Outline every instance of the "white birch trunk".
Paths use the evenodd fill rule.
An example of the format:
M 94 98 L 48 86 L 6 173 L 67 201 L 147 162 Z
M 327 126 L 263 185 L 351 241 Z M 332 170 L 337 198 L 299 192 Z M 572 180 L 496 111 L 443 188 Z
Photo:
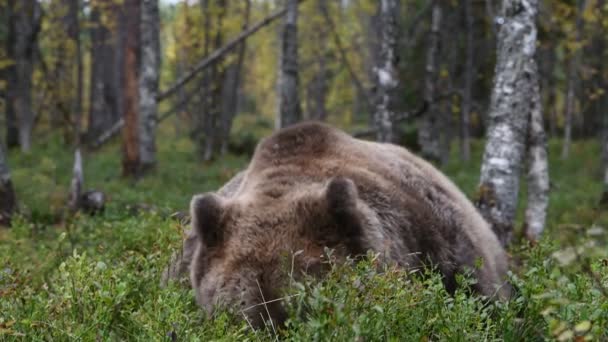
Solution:
M 488 119 L 487 141 L 483 158 L 478 196 L 479 196 L 479 209 L 492 226 L 502 244 L 507 245 L 511 238 L 518 200 L 519 180 L 524 159 L 529 117 L 539 104 L 529 97 L 539 88 L 535 76 L 537 70 L 534 58 L 536 49 L 537 33 L 535 22 L 538 5 L 537 0 L 503 0 L 503 18 L 499 19 L 501 26 L 498 33 L 497 60 Z
M 374 75 L 376 86 L 376 95 L 374 119 L 374 124 L 376 127 L 376 140 L 382 142 L 392 142 L 395 140 L 394 133 L 393 121 L 395 114 L 393 108 L 395 93 L 399 83 L 397 72 L 397 26 L 398 4 L 398 0 L 381 0 L 380 7 L 380 16 L 381 36 L 379 64 L 374 69 Z
M 152 167 L 156 164 L 156 154 L 155 135 L 158 105 L 156 97 L 158 92 L 159 74 L 160 67 L 159 16 L 158 0 L 142 0 L 141 23 L 141 60 L 139 86 L 139 105 L 140 109 L 139 124 L 140 154 L 140 160 L 144 169 Z
M 528 135 L 528 162 L 527 185 L 528 198 L 525 216 L 525 228 L 524 232 L 529 241 L 537 241 L 544 230 L 549 197 L 549 178 L 546 136 L 542 113 L 540 91 L 539 89 L 538 72 L 531 74 L 532 82 L 537 84 L 534 87 L 533 92 L 529 94 L 532 106 L 529 120 Z

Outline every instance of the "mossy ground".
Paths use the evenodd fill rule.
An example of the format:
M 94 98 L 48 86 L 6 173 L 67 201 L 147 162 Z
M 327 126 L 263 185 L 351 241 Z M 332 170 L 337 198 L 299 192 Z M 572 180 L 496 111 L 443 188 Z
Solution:
M 437 275 L 428 270 L 427 276 L 378 267 L 373 256 L 356 265 L 336 265 L 325 280 L 293 284 L 288 302 L 292 318 L 282 331 L 270 329 L 254 332 L 249 330 L 246 323 L 229 313 L 220 313 L 210 321 L 197 309 L 191 292 L 174 284 L 164 289 L 159 288 L 159 277 L 171 254 L 180 244 L 182 226 L 167 217 L 173 211 L 185 209 L 192 194 L 217 188 L 247 163 L 247 157 L 229 156 L 208 164 L 198 162 L 188 138 L 177 139 L 165 132 L 159 136 L 159 165 L 154 172 L 135 183 L 121 178 L 119 145 L 109 145 L 100 151 L 85 154 L 85 180 L 87 188 L 96 188 L 108 193 L 110 201 L 104 215 L 93 217 L 79 215 L 60 224 L 55 221 L 64 205 L 71 172 L 72 156 L 63 145 L 54 140 L 38 145 L 30 155 L 12 153 L 10 157 L 14 182 L 24 217 L 16 219 L 12 229 L 0 229 L 0 340 L 143 340 L 275 340 L 395 340 L 447 340 L 454 341 L 575 339 L 608 339 L 608 249 L 607 242 L 608 210 L 597 207 L 601 192 L 599 146 L 594 142 L 578 142 L 573 146 L 571 159 L 561 161 L 558 142 L 550 142 L 552 189 L 546 238 L 535 247 L 517 239 L 510 249 L 514 261 L 512 280 L 518 292 L 510 302 L 488 304 L 462 290 L 451 296 L 446 294 Z M 444 171 L 471 196 L 475 193 L 483 144 L 476 142 L 474 148 L 474 159 L 468 163 L 458 162 L 456 152 Z M 145 204 L 153 209 L 136 214 L 130 207 L 136 204 Z

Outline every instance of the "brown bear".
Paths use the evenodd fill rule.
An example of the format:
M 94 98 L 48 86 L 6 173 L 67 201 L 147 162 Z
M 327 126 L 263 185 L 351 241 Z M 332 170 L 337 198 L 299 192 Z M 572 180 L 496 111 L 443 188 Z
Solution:
M 378 254 L 382 260 L 407 268 L 412 268 L 431 263 L 441 272 L 446 289 L 452 292 L 456 286 L 455 274 L 470 270 L 476 279 L 475 290 L 485 296 L 503 298 L 509 297 L 509 287 L 506 283 L 507 257 L 493 232 L 463 193 L 441 173 L 428 163 L 398 146 L 359 140 L 325 124 L 308 122 L 282 129 L 259 143 L 248 167 L 219 192 L 194 196 L 191 202 L 192 232 L 186 240 L 184 257 L 172 266 L 175 270 L 168 277 L 177 277 L 187 269 L 191 258 L 190 279 L 198 303 L 210 314 L 220 304 L 241 311 L 253 326 L 260 326 L 269 318 L 279 323 L 287 317 L 278 299 L 281 290 L 291 276 L 304 272 L 322 274 L 324 248 L 330 248 L 338 260 L 362 255 L 370 250 Z M 292 256 L 291 272 L 280 266 L 285 254 Z

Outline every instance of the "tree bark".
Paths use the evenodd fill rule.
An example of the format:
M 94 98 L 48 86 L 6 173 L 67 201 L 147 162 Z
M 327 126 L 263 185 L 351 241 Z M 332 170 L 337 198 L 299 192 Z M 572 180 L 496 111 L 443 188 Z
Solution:
M 80 7 L 79 0 L 70 0 L 69 5 L 69 9 L 70 25 L 68 29 L 68 35 L 75 45 L 76 85 L 75 94 L 71 108 L 74 118 L 73 134 L 74 144 L 79 147 L 80 143 L 82 118 L 83 92 L 83 62 L 80 35 L 80 19 L 79 21 Z
M 537 36 L 535 21 L 538 5 L 537 0 L 503 0 L 503 21 L 497 37 L 497 59 L 488 122 L 487 140 L 483 158 L 478 196 L 478 205 L 481 212 L 490 223 L 502 244 L 507 245 L 511 238 L 518 200 L 519 178 L 524 160 L 526 140 L 530 115 L 535 110 L 540 111 L 538 100 L 529 98 L 538 88 L 536 76 L 537 70 L 534 57 L 536 48 Z
M 11 180 L 10 172 L 2 143 L 0 143 L 0 226 L 4 225 L 6 226 L 10 225 L 12 215 L 16 208 L 16 199 Z
M 118 6 L 97 0 L 91 2 L 91 14 L 90 18 L 91 24 L 90 32 L 91 42 L 91 67 L 90 80 L 88 124 L 86 136 L 88 143 L 92 145 L 97 138 L 121 118 L 118 95 L 120 82 L 119 78 L 120 74 L 119 70 L 122 64 L 117 55 L 119 47 L 117 35 L 106 26 L 106 21 L 110 21 L 110 25 L 118 25 L 116 13 Z M 102 22 L 102 17 L 107 19 Z
M 40 4 L 35 0 L 21 0 L 17 1 L 11 0 L 9 4 L 12 9 L 12 17 L 9 24 L 13 25 L 12 31 L 15 36 L 13 43 L 11 55 L 15 58 L 15 78 L 11 79 L 14 83 L 8 85 L 9 91 L 8 97 L 16 116 L 18 125 L 18 139 L 22 152 L 29 152 L 31 147 L 31 139 L 35 116 L 32 107 L 32 92 L 34 57 L 35 46 L 37 42 L 37 36 L 39 31 L 40 17 Z
M 429 36 L 429 44 L 427 54 L 425 70 L 425 86 L 424 97 L 429 105 L 429 110 L 427 114 L 421 118 L 418 130 L 418 140 L 421 147 L 421 152 L 423 156 L 435 161 L 440 161 L 441 158 L 440 151 L 439 123 L 440 117 L 439 113 L 440 109 L 437 100 L 437 78 L 440 43 L 440 29 L 442 18 L 442 10 L 440 0 L 434 0 L 432 9 L 431 30 Z
M 221 123 L 222 131 L 220 153 L 223 155 L 227 153 L 230 134 L 233 121 L 239 108 L 239 89 L 241 89 L 244 69 L 243 68 L 247 47 L 246 40 L 243 40 L 238 47 L 236 64 L 233 66 L 231 78 L 229 75 L 228 69 L 225 77 L 231 79 L 230 85 L 227 89 L 229 93 L 224 98 L 228 101 L 224 107 Z M 246 0 L 244 13 L 242 30 L 245 31 L 249 26 L 251 14 L 251 0 Z
M 203 158 L 205 162 L 213 159 L 218 148 L 222 134 L 221 129 L 222 103 L 222 93 L 226 76 L 226 66 L 221 61 L 210 66 L 209 71 L 210 71 L 209 82 L 210 88 L 207 94 L 208 112 L 206 116 L 205 133 L 205 152 Z M 223 33 L 224 19 L 227 9 L 227 5 L 225 0 L 217 0 L 215 5 L 220 14 L 215 17 L 216 21 L 214 29 L 213 27 L 214 34 L 212 46 L 214 50 L 221 48 L 223 41 Z
M 84 184 L 84 179 L 82 157 L 81 152 L 79 148 L 77 148 L 74 155 L 73 175 L 70 186 L 70 194 L 68 204 L 68 206 L 71 212 L 74 213 L 80 209 L 81 205 L 81 196 Z
M 527 190 L 528 194 L 526 212 L 525 211 L 524 235 L 531 241 L 537 241 L 544 230 L 549 197 L 549 179 L 546 136 L 542 111 L 542 105 L 537 71 L 533 70 L 530 76 L 532 92 L 528 94 L 531 106 L 530 112 L 527 142 L 527 151 L 528 157 Z M 533 67 L 537 67 L 535 62 Z
M 161 58 L 160 53 L 160 46 L 159 29 L 160 21 L 158 4 L 158 0 L 143 0 L 141 10 L 141 61 L 139 85 L 139 109 L 140 113 L 139 132 L 140 156 L 142 167 L 144 169 L 152 168 L 156 163 L 156 151 L 155 136 L 158 106 L 156 97 L 158 92 L 159 75 Z
M 394 132 L 394 122 L 395 112 L 394 107 L 396 99 L 399 82 L 397 71 L 397 64 L 398 60 L 397 51 L 397 36 L 398 32 L 397 19 L 399 4 L 398 0 L 381 0 L 379 4 L 380 8 L 380 24 L 381 28 L 380 41 L 380 50 L 379 63 L 374 69 L 374 79 L 376 86 L 374 120 L 374 125 L 376 129 L 376 140 L 382 142 L 393 142 L 396 140 Z
M 473 82 L 475 77 L 474 56 L 474 15 L 471 2 L 473 0 L 463 0 L 464 13 L 465 17 L 465 25 L 466 35 L 464 83 L 462 98 L 460 130 L 460 138 L 461 146 L 460 151 L 462 160 L 466 161 L 470 161 L 470 113 L 472 105 L 472 100 Z
M 578 86 L 578 70 L 580 62 L 580 48 L 578 45 L 581 41 L 581 38 L 584 21 L 583 20 L 583 13 L 585 6 L 586 0 L 577 0 L 576 24 L 575 29 L 575 43 L 577 44 L 571 54 L 568 67 L 568 83 L 567 87 L 564 129 L 564 137 L 562 153 L 562 158 L 565 159 L 569 156 L 570 147 L 572 138 L 572 123 L 575 106 L 575 99 Z
M 139 139 L 139 110 L 138 106 L 139 102 L 138 81 L 140 36 L 141 8 L 141 0 L 125 0 L 124 7 L 127 20 L 124 33 L 125 43 L 124 52 L 125 56 L 123 68 L 123 82 L 125 90 L 123 108 L 124 125 L 123 132 L 123 151 L 122 172 L 124 177 L 138 177 L 141 170 Z
M 14 105 L 14 99 L 17 81 L 17 69 L 15 63 L 6 67 L 4 75 L 3 75 L 7 85 L 5 99 L 6 137 L 6 145 L 9 149 L 14 148 L 19 146 L 19 130 Z M 4 8 L 6 9 L 7 29 L 7 35 L 5 45 L 8 60 L 16 61 L 15 51 L 16 29 L 16 21 L 17 17 L 14 9 L 15 0 L 8 0 Z
M 278 129 L 289 126 L 296 123 L 301 120 L 302 113 L 299 96 L 298 44 L 297 24 L 298 18 L 298 0 L 286 0 L 286 15 L 284 21 L 281 40 L 280 61 L 280 67 L 278 81 L 278 93 L 279 91 L 276 121 L 276 128 Z

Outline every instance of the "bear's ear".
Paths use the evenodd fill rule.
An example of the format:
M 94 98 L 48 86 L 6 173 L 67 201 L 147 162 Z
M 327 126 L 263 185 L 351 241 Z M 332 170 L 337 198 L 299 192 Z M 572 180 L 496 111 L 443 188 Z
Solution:
M 224 206 L 223 199 L 214 194 L 203 194 L 201 195 L 196 195 L 192 198 L 190 206 L 192 225 L 192 229 L 202 242 L 202 243 L 208 247 L 212 247 L 216 246 L 221 242 L 222 234 L 220 223 L 221 217 L 224 210 Z
M 327 187 L 325 195 L 330 216 L 335 220 L 341 233 L 345 234 L 350 237 L 358 236 L 361 232 L 361 216 L 357 208 L 358 194 L 357 188 L 353 181 L 347 178 L 339 177 L 331 179 Z

